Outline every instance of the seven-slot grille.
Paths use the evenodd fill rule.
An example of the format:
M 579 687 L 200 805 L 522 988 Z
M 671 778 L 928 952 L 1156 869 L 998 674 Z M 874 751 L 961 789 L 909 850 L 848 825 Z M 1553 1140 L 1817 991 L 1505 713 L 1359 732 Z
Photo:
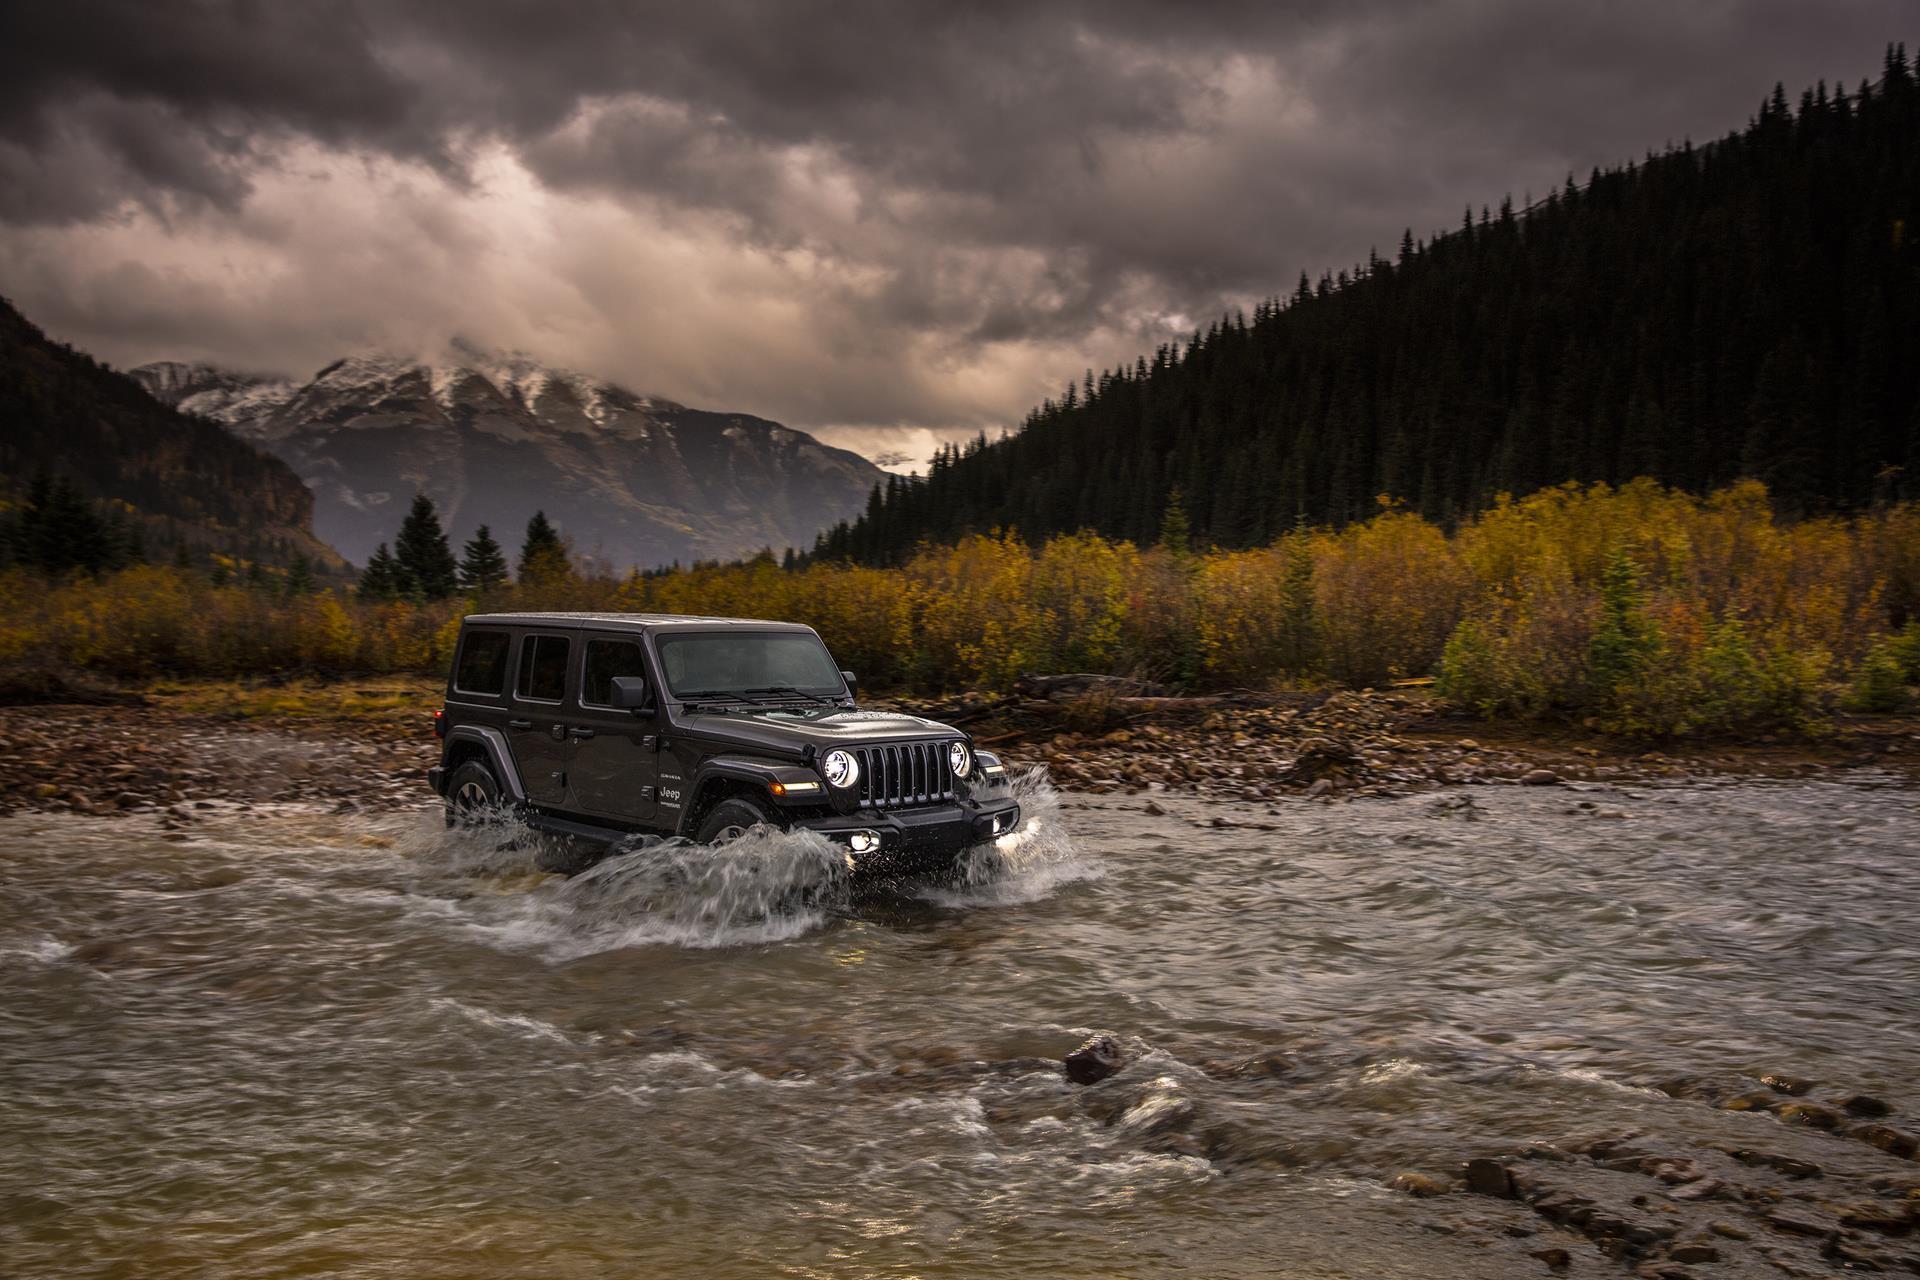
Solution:
M 940 803 L 955 796 L 954 779 L 947 755 L 948 742 L 921 742 L 852 748 L 860 767 L 861 805 L 885 809 Z

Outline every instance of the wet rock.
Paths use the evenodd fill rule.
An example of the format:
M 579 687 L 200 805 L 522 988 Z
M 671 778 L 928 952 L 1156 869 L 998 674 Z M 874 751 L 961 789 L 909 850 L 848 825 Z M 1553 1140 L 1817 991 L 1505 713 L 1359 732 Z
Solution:
M 1388 1184 L 1391 1188 L 1419 1197 L 1433 1197 L 1448 1194 L 1454 1190 L 1454 1183 L 1450 1180 L 1415 1171 L 1403 1171 L 1392 1178 Z
M 1772 1111 L 1781 1105 L 1777 1096 L 1767 1092 L 1754 1091 L 1736 1095 L 1723 1100 L 1720 1105 L 1722 1109 L 1735 1112 L 1755 1110 Z
M 1169 1077 L 1162 1077 L 1137 1101 L 1123 1112 L 1115 1123 L 1117 1128 L 1138 1137 L 1160 1137 L 1179 1133 L 1192 1125 L 1197 1115 L 1195 1104 L 1181 1089 L 1178 1082 Z
M 1559 774 L 1553 770 L 1544 767 L 1532 769 L 1523 774 L 1519 780 L 1523 785 L 1538 786 L 1548 786 L 1557 785 L 1561 780 Z
M 1915 1206 L 1907 1203 L 1883 1201 L 1868 1201 L 1840 1206 L 1840 1220 L 1843 1225 L 1854 1228 L 1867 1229 L 1890 1234 L 1901 1234 L 1911 1230 L 1915 1225 Z
M 1505 1198 L 1513 1198 L 1515 1194 L 1514 1178 L 1510 1170 L 1500 1162 L 1492 1159 L 1476 1158 L 1466 1162 L 1462 1170 L 1463 1179 L 1469 1191 L 1477 1194 Z
M 1789 1178 L 1804 1179 L 1822 1176 L 1822 1169 L 1815 1163 L 1786 1155 L 1743 1148 L 1722 1147 L 1717 1148 L 1732 1158 L 1749 1166 L 1770 1168 Z
M 1722 1198 L 1727 1192 L 1726 1184 L 1717 1179 L 1703 1177 L 1698 1180 L 1678 1186 L 1667 1193 L 1670 1199 L 1691 1202 Z
M 1571 1265 L 1571 1256 L 1565 1248 L 1554 1247 L 1530 1251 L 1530 1256 L 1543 1262 L 1552 1270 L 1563 1270 Z
M 1839 1100 L 1837 1104 L 1850 1115 L 1861 1118 L 1876 1119 L 1885 1117 L 1891 1114 L 1892 1110 L 1891 1106 L 1879 1098 L 1863 1094 L 1852 1094 Z
M 1064 1057 L 1063 1066 L 1066 1077 L 1075 1084 L 1090 1085 L 1115 1075 L 1126 1063 L 1125 1055 L 1118 1041 L 1107 1035 L 1095 1035 Z
M 1885 1125 L 1872 1124 L 1855 1126 L 1847 1130 L 1847 1135 L 1857 1139 L 1897 1157 L 1909 1159 L 1920 1158 L 1920 1137 Z
M 1845 1115 L 1837 1109 L 1813 1102 L 1796 1102 L 1780 1107 L 1776 1113 L 1783 1122 L 1794 1123 L 1825 1130 L 1837 1130 L 1845 1121 Z
M 1771 1073 L 1760 1077 L 1761 1082 L 1777 1093 L 1796 1097 L 1805 1095 L 1815 1086 L 1813 1081 L 1803 1078 L 1785 1074 Z
M 1762 1220 L 1777 1230 L 1790 1234 L 1815 1237 L 1824 1237 L 1836 1229 L 1833 1224 L 1801 1211 L 1783 1208 L 1773 1210 L 1762 1215 Z
M 1333 784 L 1330 779 L 1323 777 L 1313 782 L 1304 793 L 1307 799 L 1314 799 L 1329 793 L 1333 788 Z
M 1677 1244 L 1668 1251 L 1667 1256 L 1673 1262 L 1684 1264 L 1708 1263 L 1718 1261 L 1720 1257 L 1719 1250 L 1712 1245 L 1701 1242 Z

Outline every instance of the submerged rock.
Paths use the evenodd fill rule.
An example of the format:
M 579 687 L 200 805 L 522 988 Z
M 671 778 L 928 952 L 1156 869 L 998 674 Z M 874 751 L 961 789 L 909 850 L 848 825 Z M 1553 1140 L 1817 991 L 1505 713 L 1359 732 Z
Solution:
M 1813 1082 L 1804 1078 L 1778 1073 L 1770 1073 L 1760 1077 L 1762 1083 L 1778 1093 L 1796 1097 L 1804 1095 L 1814 1087 Z
M 1468 1160 L 1463 1167 L 1463 1175 L 1467 1188 L 1474 1193 L 1502 1198 L 1512 1198 L 1515 1193 L 1514 1179 L 1510 1170 L 1498 1161 L 1484 1158 Z
M 1090 1085 L 1116 1074 L 1127 1062 L 1120 1044 L 1112 1037 L 1107 1035 L 1095 1035 L 1064 1057 L 1063 1066 L 1067 1078 L 1075 1084 Z
M 1450 1193 L 1455 1188 L 1452 1181 L 1416 1171 L 1403 1171 L 1392 1178 L 1388 1184 L 1391 1188 L 1419 1197 L 1434 1197 Z

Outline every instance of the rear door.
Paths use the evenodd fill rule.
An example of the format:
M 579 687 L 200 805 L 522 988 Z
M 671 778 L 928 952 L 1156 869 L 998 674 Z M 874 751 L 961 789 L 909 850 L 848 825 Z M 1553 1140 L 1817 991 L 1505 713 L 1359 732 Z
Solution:
M 656 719 L 611 707 L 612 679 L 621 676 L 642 676 L 656 690 L 653 673 L 648 669 L 644 649 L 637 636 L 587 632 L 580 637 L 582 649 L 577 709 L 571 717 L 574 752 L 569 771 L 571 806 L 581 812 L 627 824 L 651 825 L 657 812 L 658 760 Z
M 568 771 L 573 746 L 568 733 L 567 680 L 578 635 L 566 631 L 541 629 L 520 634 L 508 724 L 508 738 L 530 801 L 551 809 L 565 806 Z

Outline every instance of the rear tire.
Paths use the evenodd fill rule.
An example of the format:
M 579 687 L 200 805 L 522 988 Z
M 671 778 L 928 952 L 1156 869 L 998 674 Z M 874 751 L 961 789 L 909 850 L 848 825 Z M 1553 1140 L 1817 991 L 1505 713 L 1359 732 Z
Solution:
M 694 836 L 697 843 L 708 845 L 721 841 L 733 839 L 754 825 L 764 825 L 783 830 L 785 825 L 770 807 L 750 796 L 736 795 L 720 802 L 702 820 Z
M 448 828 L 472 829 L 482 825 L 499 811 L 502 789 L 489 768 L 479 760 L 469 760 L 456 767 L 448 781 L 445 796 L 445 819 Z

